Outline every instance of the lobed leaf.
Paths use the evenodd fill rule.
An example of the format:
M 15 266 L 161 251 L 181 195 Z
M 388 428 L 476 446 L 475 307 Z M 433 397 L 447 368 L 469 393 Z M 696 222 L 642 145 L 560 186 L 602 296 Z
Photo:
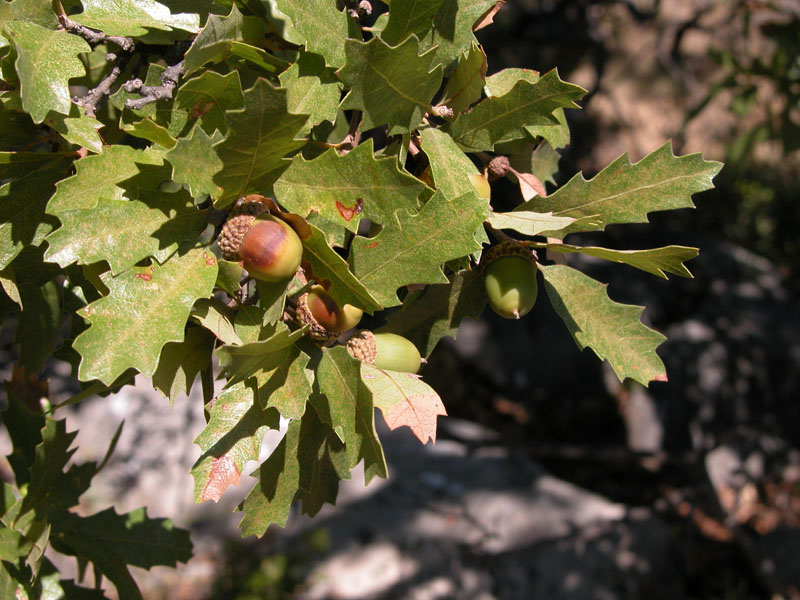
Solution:
M 328 221 L 356 233 L 361 218 L 366 218 L 375 223 L 386 224 L 393 222 L 395 212 L 404 208 L 414 213 L 421 207 L 418 198 L 426 185 L 400 168 L 395 157 L 375 158 L 373 148 L 373 140 L 369 139 L 341 157 L 333 147 L 311 161 L 300 155 L 296 156 L 289 167 L 274 184 L 276 199 L 287 209 L 302 215 L 318 214 Z
M 345 43 L 346 63 L 337 73 L 339 77 L 350 89 L 342 104 L 342 109 L 358 109 L 364 112 L 363 130 L 387 124 L 389 135 L 414 131 L 431 107 L 431 100 L 439 88 L 442 77 L 442 67 L 434 61 L 433 51 L 419 56 L 419 42 L 413 35 L 395 47 L 376 37 L 365 43 L 348 39 Z
M 418 375 L 380 369 L 362 362 L 361 373 L 365 384 L 371 391 L 375 405 L 382 413 L 388 427 L 393 430 L 402 426 L 408 426 L 423 445 L 429 440 L 436 441 L 437 416 L 446 416 L 446 411 L 440 397 L 431 387 L 424 383 Z
M 621 304 L 611 301 L 606 292 L 607 284 L 603 284 L 572 268 L 562 265 L 538 266 L 543 275 L 548 296 L 554 308 L 564 322 L 580 348 L 590 347 L 602 361 L 607 359 L 620 381 L 630 377 L 646 386 L 652 381 L 667 381 L 665 367 L 655 350 L 666 338 L 661 334 L 645 326 L 639 319 L 644 307 Z
M 66 115 L 70 113 L 72 105 L 68 82 L 70 78 L 85 75 L 85 67 L 78 57 L 79 54 L 90 52 L 91 48 L 83 39 L 63 31 L 53 30 L 33 22 L 21 21 L 8 21 L 3 26 L 3 30 L 15 47 L 17 55 L 15 66 L 17 74 L 20 80 L 22 105 L 36 123 L 41 123 L 50 111 Z
M 274 0 L 274 3 L 281 12 L 290 18 L 295 33 L 301 37 L 307 50 L 323 57 L 327 65 L 336 68 L 341 67 L 345 61 L 345 53 L 342 41 L 348 37 L 348 26 L 346 13 L 336 9 L 336 4 L 327 0 Z
M 695 154 L 677 157 L 672 153 L 671 144 L 668 143 L 632 165 L 625 153 L 588 181 L 579 173 L 547 198 L 536 197 L 516 210 L 552 211 L 554 215 L 572 217 L 578 219 L 592 215 L 598 217 L 590 221 L 582 221 L 562 232 L 562 236 L 573 231 L 588 231 L 604 229 L 605 225 L 613 223 L 646 223 L 648 213 L 663 210 L 694 207 L 691 197 L 694 193 L 712 188 L 712 179 L 722 167 L 721 163 L 703 160 L 700 154 Z
M 80 310 L 80 314 L 91 325 L 74 340 L 73 347 L 82 357 L 77 376 L 82 380 L 98 379 L 108 385 L 127 369 L 133 367 L 146 376 L 152 376 L 155 371 L 162 348 L 167 342 L 183 340 L 185 323 L 196 299 L 209 297 L 217 275 L 216 259 L 201 247 L 172 257 L 162 265 L 155 263 L 149 266 L 132 268 L 115 277 L 107 276 L 102 278 L 110 293 Z
M 698 248 L 678 246 L 671 246 L 642 250 L 614 250 L 606 248 L 589 246 L 577 246 L 560 243 L 556 244 L 551 243 L 536 246 L 563 253 L 579 253 L 615 262 L 627 264 L 667 280 L 667 272 L 691 279 L 692 275 L 683 263 L 694 258 L 698 255 Z
M 357 237 L 353 241 L 350 260 L 355 274 L 384 308 L 401 304 L 396 295 L 397 287 L 408 284 L 431 283 L 448 283 L 440 265 L 450 260 L 468 255 L 480 249 L 480 244 L 475 241 L 474 232 L 486 217 L 488 203 L 472 192 L 450 200 L 438 190 L 418 214 L 397 212 L 397 226 L 386 227 L 374 238 Z

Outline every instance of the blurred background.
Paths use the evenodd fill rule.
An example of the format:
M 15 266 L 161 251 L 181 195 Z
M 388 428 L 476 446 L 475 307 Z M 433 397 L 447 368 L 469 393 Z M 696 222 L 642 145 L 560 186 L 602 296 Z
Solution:
M 422 447 L 407 430 L 381 430 L 391 477 L 365 488 L 360 472 L 341 485 L 338 506 L 325 508 L 314 520 L 294 515 L 286 529 L 272 528 L 262 540 L 240 538 L 232 510 L 248 489 L 247 477 L 217 505 L 193 505 L 190 469 L 200 450 L 191 443 L 204 425 L 200 396 L 170 405 L 144 382 L 113 397 L 92 399 L 66 412 L 70 428 L 80 427 L 78 460 L 102 457 L 120 419 L 127 420 L 115 455 L 83 502 L 94 511 L 114 503 L 120 511 L 147 504 L 150 516 L 168 516 L 192 530 L 197 556 L 176 570 L 158 568 L 136 573 L 147 599 L 470 599 L 721 599 L 800 598 L 800 251 L 800 4 L 797 0 L 769 1 L 633 0 L 626 2 L 575 0 L 509 0 L 491 26 L 476 33 L 489 58 L 489 74 L 507 67 L 558 69 L 562 78 L 588 89 L 581 111 L 568 111 L 573 141 L 561 154 L 559 185 L 580 170 L 588 178 L 626 151 L 634 162 L 671 139 L 675 154 L 702 152 L 706 159 L 726 162 L 713 190 L 696 196 L 697 209 L 651 215 L 649 226 L 618 226 L 579 240 L 622 249 L 677 244 L 700 247 L 700 256 L 688 265 L 696 278 L 664 281 L 627 267 L 570 254 L 570 264 L 607 283 L 613 300 L 647 306 L 642 319 L 669 337 L 660 349 L 670 382 L 623 385 L 590 351 L 580 352 L 546 300 L 520 323 L 506 322 L 487 311 L 480 320 L 463 324 L 457 341 L 443 340 L 422 375 L 442 396 L 450 417 L 440 418 L 437 444 Z M 519 195 L 511 181 L 493 183 L 493 198 Z M 10 338 L 3 332 L 3 375 L 10 367 Z M 51 390 L 59 394 L 60 373 L 54 370 Z

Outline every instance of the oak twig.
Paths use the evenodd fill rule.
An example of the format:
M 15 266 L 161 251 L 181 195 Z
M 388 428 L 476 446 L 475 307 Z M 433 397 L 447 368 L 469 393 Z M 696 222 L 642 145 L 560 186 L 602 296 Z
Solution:
M 115 44 L 125 51 L 130 53 L 134 48 L 134 42 L 132 38 L 120 36 L 109 36 L 102 32 L 96 31 L 71 20 L 64 14 L 60 14 L 58 18 L 61 25 L 65 30 L 81 37 L 91 44 L 97 44 L 105 42 L 111 42 Z
M 166 68 L 162 73 L 160 77 L 162 85 L 158 86 L 148 86 L 144 85 L 141 79 L 136 78 L 128 81 L 123 85 L 123 89 L 128 92 L 138 92 L 142 98 L 128 99 L 125 104 L 126 108 L 134 110 L 140 109 L 149 104 L 162 99 L 172 98 L 173 92 L 177 86 L 181 71 L 184 65 L 184 60 Z

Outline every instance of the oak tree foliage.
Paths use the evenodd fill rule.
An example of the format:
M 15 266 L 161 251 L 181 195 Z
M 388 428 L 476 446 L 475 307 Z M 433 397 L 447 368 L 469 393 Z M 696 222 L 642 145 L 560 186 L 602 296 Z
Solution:
M 44 554 L 45 547 L 76 558 L 82 574 L 88 566 L 115 586 L 120 598 L 142 598 L 128 566 L 173 565 L 192 556 L 188 533 L 138 510 L 122 515 L 111 509 L 88 515 L 72 511 L 103 464 L 71 462 L 74 435 L 57 419 L 41 374 L 46 360 L 66 361 L 84 390 L 63 405 L 148 380 L 170 400 L 202 384 L 208 424 L 195 440 L 202 452 L 193 469 L 195 501 L 217 501 L 257 461 L 265 432 L 282 428 L 283 438 L 268 458 L 251 472 L 256 482 L 239 508 L 243 535 L 263 535 L 271 524 L 284 525 L 295 500 L 309 516 L 336 500 L 338 485 L 362 461 L 366 480 L 389 475 L 375 424 L 376 407 L 390 428 L 408 426 L 423 444 L 436 438 L 436 419 L 447 411 L 438 395 L 420 376 L 377 368 L 352 357 L 341 342 L 316 346 L 293 316 L 299 296 L 313 283 L 322 284 L 337 303 L 364 309 L 376 330 L 404 335 L 427 357 L 443 337 L 456 335 L 461 320 L 478 317 L 487 304 L 478 261 L 489 244 L 511 237 L 538 251 L 542 301 L 550 301 L 580 348 L 589 347 L 620 376 L 645 384 L 667 378 L 656 349 L 665 338 L 640 322 L 642 308 L 611 301 L 603 285 L 553 257 L 579 252 L 663 276 L 692 277 L 684 264 L 697 250 L 678 246 L 629 251 L 564 243 L 568 233 L 601 230 L 612 223 L 646 223 L 649 212 L 692 207 L 692 194 L 708 189 L 721 166 L 696 155 L 676 157 L 668 143 L 634 164 L 624 155 L 588 181 L 580 173 L 547 195 L 541 182 L 553 182 L 560 148 L 570 143 L 566 114 L 579 108 L 584 90 L 550 73 L 515 68 L 495 72 L 474 34 L 503 4 L 502 0 L 392 0 L 384 5 L 335 0 L 127 0 L 1 0 L 0 5 L 0 278 L 3 319 L 16 327 L 17 362 L 6 389 L 5 423 L 14 446 L 8 458 L 16 481 L 4 484 L 0 517 L 0 585 L 6 598 L 102 598 L 104 594 L 63 578 Z M 243 196 L 260 197 L 293 225 L 304 243 L 299 275 L 279 284 L 251 280 L 240 264 L 223 259 L 216 243 L 222 218 Z M 517 209 L 500 214 L 474 184 L 478 174 L 507 177 L 521 186 Z M 530 169 L 487 172 L 488 161 L 501 154 Z M 223 391 L 213 397 L 214 378 L 224 379 Z

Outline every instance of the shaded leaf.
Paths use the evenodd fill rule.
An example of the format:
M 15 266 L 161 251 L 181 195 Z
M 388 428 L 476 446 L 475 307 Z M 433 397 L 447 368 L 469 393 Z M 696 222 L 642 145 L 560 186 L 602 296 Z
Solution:
M 57 263 L 64 267 L 75 262 L 86 266 L 106 259 L 111 267 L 111 273 L 117 275 L 148 256 L 157 257 L 172 254 L 182 241 L 195 241 L 206 225 L 206 219 L 189 200 L 186 194 L 164 194 L 155 204 L 131 200 L 113 200 L 99 199 L 96 206 L 88 209 L 64 210 L 57 213 L 62 226 L 47 237 L 48 247 L 44 260 Z
M 269 428 L 277 429 L 278 423 L 277 413 L 264 411 L 254 400 L 254 391 L 250 386 L 240 383 L 220 393 L 211 406 L 209 422 L 201 433 L 194 441 L 203 452 L 196 462 L 191 471 L 194 481 L 194 499 L 197 503 L 209 500 L 218 501 L 229 485 L 238 485 L 241 474 L 246 464 L 251 460 L 258 460 L 264 434 Z
M 485 53 L 479 44 L 473 43 L 468 52 L 462 55 L 455 70 L 449 77 L 439 104 L 445 105 L 458 113 L 466 112 L 472 104 L 480 99 L 485 82 L 488 65 Z
M 191 312 L 192 319 L 197 322 L 210 331 L 221 341 L 226 344 L 234 344 L 241 345 L 242 341 L 234 328 L 232 312 L 219 298 L 199 298 L 195 304 Z
M 442 4 L 442 0 L 393 0 L 390 7 L 387 25 L 382 30 L 380 36 L 388 44 L 393 46 L 399 44 L 413 34 L 420 39 L 434 27 L 434 17 Z
M 17 74 L 20 80 L 22 104 L 26 112 L 30 114 L 35 123 L 41 123 L 50 111 L 68 115 L 72 106 L 68 83 L 68 79 L 86 74 L 85 69 L 77 55 L 92 50 L 82 38 L 63 31 L 52 30 L 32 22 L 20 21 L 8 21 L 3 26 L 3 30 L 16 49 L 17 57 L 15 65 Z
M 223 207 L 252 192 L 257 193 L 267 190 L 289 163 L 284 156 L 301 147 L 304 141 L 294 139 L 305 123 L 307 116 L 287 114 L 286 90 L 273 88 L 266 80 L 260 79 L 244 95 L 244 109 L 226 112 L 226 122 L 229 130 L 225 139 L 214 147 L 223 164 L 223 169 L 214 175 L 214 183 L 224 191 L 216 195 L 218 206 Z
M 163 347 L 157 368 L 152 379 L 154 388 L 158 390 L 173 403 L 180 393 L 184 393 L 188 398 L 193 383 L 198 373 L 210 366 L 212 353 L 216 337 L 212 333 L 202 327 L 189 327 L 182 342 L 169 342 Z
M 79 314 L 90 322 L 90 327 L 74 340 L 73 347 L 82 357 L 78 373 L 80 380 L 98 379 L 107 385 L 131 366 L 149 377 L 155 372 L 162 347 L 168 342 L 183 340 L 185 323 L 196 299 L 208 297 L 212 290 L 217 272 L 216 260 L 205 249 L 197 248 L 172 257 L 162 265 L 156 263 L 145 267 L 135 267 L 115 277 L 105 276 L 103 280 L 110 290 L 108 295 L 86 306 Z
M 323 232 L 314 226 L 309 224 L 312 233 L 310 237 L 303 240 L 303 260 L 301 264 L 306 272 L 307 277 L 323 285 L 334 300 L 340 307 L 349 304 L 369 312 L 382 309 L 381 304 L 367 287 L 349 270 L 348 263 L 327 244 L 327 239 Z
M 373 151 L 373 141 L 369 139 L 341 157 L 334 148 L 328 150 L 313 160 L 305 160 L 302 155 L 296 155 L 289 167 L 274 184 L 276 198 L 286 209 L 304 216 L 315 212 L 328 221 L 342 226 L 355 233 L 361 218 L 367 218 L 376 223 L 383 224 L 391 223 L 397 210 L 406 209 L 415 213 L 419 208 L 418 197 L 425 187 L 424 183 L 400 169 L 395 157 L 375 158 Z
M 177 29 L 193 33 L 199 30 L 199 15 L 192 13 L 171 14 L 169 7 L 153 0 L 80 0 L 84 11 L 71 17 L 83 25 L 102 31 L 107 35 L 126 36 L 134 37 L 147 35 L 151 29 L 166 30 Z
M 259 382 L 258 393 L 262 408 L 266 409 L 270 407 L 276 408 L 285 419 L 300 419 L 305 412 L 306 402 L 312 391 L 311 384 L 314 378 L 312 371 L 307 368 L 309 357 L 303 353 L 298 348 L 294 347 L 288 350 L 286 360 L 275 370 L 262 376 L 256 376 Z
M 389 315 L 386 325 L 380 328 L 379 332 L 390 332 L 404 336 L 417 346 L 424 358 L 429 356 L 441 338 L 448 336 L 455 338 L 461 321 L 466 318 L 477 319 L 486 304 L 486 295 L 481 274 L 478 270 L 472 271 L 465 270 L 454 275 L 451 283 L 428 285 L 420 292 L 411 294 L 404 300 L 402 309 Z
M 438 89 L 442 78 L 442 67 L 433 61 L 433 52 L 418 56 L 419 44 L 417 38 L 412 36 L 397 46 L 389 46 L 379 38 L 374 38 L 365 43 L 347 39 L 345 43 L 347 58 L 345 65 L 337 72 L 339 76 L 351 89 L 342 104 L 342 109 L 358 109 L 364 111 L 364 130 L 385 124 L 389 124 L 389 135 L 413 131 L 421 122 L 423 116 L 431 109 L 431 100 Z
M 585 90 L 575 85 L 563 82 L 559 77 L 556 70 L 552 70 L 534 83 L 521 79 L 506 94 L 487 98 L 480 102 L 468 113 L 459 116 L 453 124 L 451 131 L 454 139 L 466 150 L 492 150 L 497 143 L 526 136 L 525 128 L 531 126 L 557 124 L 558 120 L 552 114 L 559 107 L 572 108 L 579 108 L 575 102 L 585 94 Z
M 244 108 L 244 98 L 238 71 L 233 71 L 224 75 L 208 70 L 185 82 L 178 88 L 172 108 L 168 128 L 170 135 L 177 137 L 198 123 L 209 136 L 213 136 L 215 130 L 219 130 L 223 135 L 228 132 L 225 120 L 225 111 Z
M 418 375 L 380 369 L 362 362 L 361 371 L 364 382 L 372 393 L 375 406 L 380 409 L 389 428 L 394 429 L 403 426 L 408 426 L 423 445 L 429 440 L 435 442 L 438 416 L 447 414 L 440 398 L 433 389 L 422 381 Z
M 569 216 L 577 219 L 592 215 L 598 216 L 591 222 L 581 221 L 563 233 L 603 229 L 607 223 L 648 223 L 647 214 L 654 211 L 695 207 L 691 199 L 691 194 L 714 187 L 711 181 L 722 167 L 721 163 L 703 160 L 699 153 L 676 158 L 672 152 L 671 143 L 666 144 L 633 165 L 625 153 L 588 181 L 579 173 L 547 198 L 536 197 L 516 210 L 551 211 L 558 216 Z
M 231 42 L 237 40 L 254 43 L 264 39 L 265 29 L 263 22 L 256 17 L 244 16 L 234 4 L 227 16 L 211 15 L 185 55 L 185 71 L 187 75 L 192 73 L 208 62 L 219 62 L 231 55 Z
M 292 503 L 296 497 L 303 499 L 303 512 L 313 516 L 325 502 L 335 503 L 339 480 L 349 476 L 344 446 L 329 425 L 319 418 L 313 406 L 308 406 L 301 421 L 291 421 L 282 440 L 258 470 L 256 484 L 238 508 L 244 514 L 239 526 L 243 536 L 255 535 L 262 536 L 270 524 L 285 526 Z
M 55 219 L 44 214 L 46 204 L 53 194 L 55 184 L 65 175 L 72 162 L 70 157 L 60 154 L 39 154 L 25 166 L 26 153 L 0 153 L 0 178 L 6 182 L 0 188 L 0 269 L 5 269 L 24 248 L 38 246 L 44 238 L 58 224 Z M 15 168 L 7 171 L 4 167 Z
M 386 477 L 387 473 L 384 455 L 375 430 L 373 403 L 369 391 L 362 382 L 359 369 L 361 362 L 353 358 L 343 345 L 325 350 L 315 372 L 315 393 L 310 399 L 320 418 L 331 426 L 345 446 L 349 468 L 353 467 L 363 459 L 365 471 L 365 483 L 369 483 L 374 476 Z
M 199 197 L 205 194 L 214 195 L 221 192 L 220 188 L 213 182 L 213 176 L 222 169 L 223 164 L 212 147 L 215 142 L 220 141 L 221 135 L 217 132 L 214 137 L 210 137 L 201 127 L 195 127 L 190 136 L 180 138 L 173 149 L 166 153 L 165 157 L 173 166 L 172 179 L 179 183 L 188 185 L 192 197 Z
M 308 114 L 309 118 L 307 125 L 308 129 L 321 123 L 326 120 L 333 123 L 336 119 L 340 102 L 342 86 L 332 69 L 327 67 L 323 58 L 311 53 L 301 52 L 296 62 L 279 76 L 281 86 L 287 88 L 287 104 L 289 112 L 296 114 Z
M 441 191 L 437 192 L 417 215 L 397 212 L 398 226 L 386 227 L 374 238 L 355 237 L 352 245 L 351 262 L 354 272 L 375 298 L 385 307 L 400 304 L 396 294 L 398 286 L 415 283 L 448 283 L 441 266 L 444 262 L 470 254 L 480 249 L 480 244 L 475 241 L 474 232 L 483 221 L 487 213 L 487 201 L 478 198 L 474 192 L 448 200 Z
M 260 371 L 273 371 L 286 361 L 289 356 L 286 349 L 294 345 L 295 341 L 302 337 L 304 333 L 302 329 L 291 331 L 282 322 L 276 326 L 275 333 L 262 341 L 247 343 L 239 346 L 227 345 L 217 348 L 216 353 L 221 368 L 225 369 L 227 374 L 227 386 L 229 387 L 245 380 Z
M 655 350 L 666 338 L 661 334 L 645 326 L 639 319 L 644 307 L 615 303 L 607 296 L 606 289 L 607 285 L 599 282 L 576 270 L 563 265 L 538 266 L 543 275 L 548 296 L 554 308 L 564 322 L 580 348 L 590 347 L 603 360 L 608 360 L 621 382 L 629 377 L 647 386 L 651 380 L 666 381 L 665 367 Z
M 346 14 L 336 9 L 336 3 L 325 0 L 275 0 L 275 4 L 279 10 L 290 18 L 293 26 L 294 32 L 303 38 L 306 49 L 323 57 L 327 65 L 337 68 L 343 65 L 345 61 L 345 54 L 342 41 L 348 38 L 348 27 Z

